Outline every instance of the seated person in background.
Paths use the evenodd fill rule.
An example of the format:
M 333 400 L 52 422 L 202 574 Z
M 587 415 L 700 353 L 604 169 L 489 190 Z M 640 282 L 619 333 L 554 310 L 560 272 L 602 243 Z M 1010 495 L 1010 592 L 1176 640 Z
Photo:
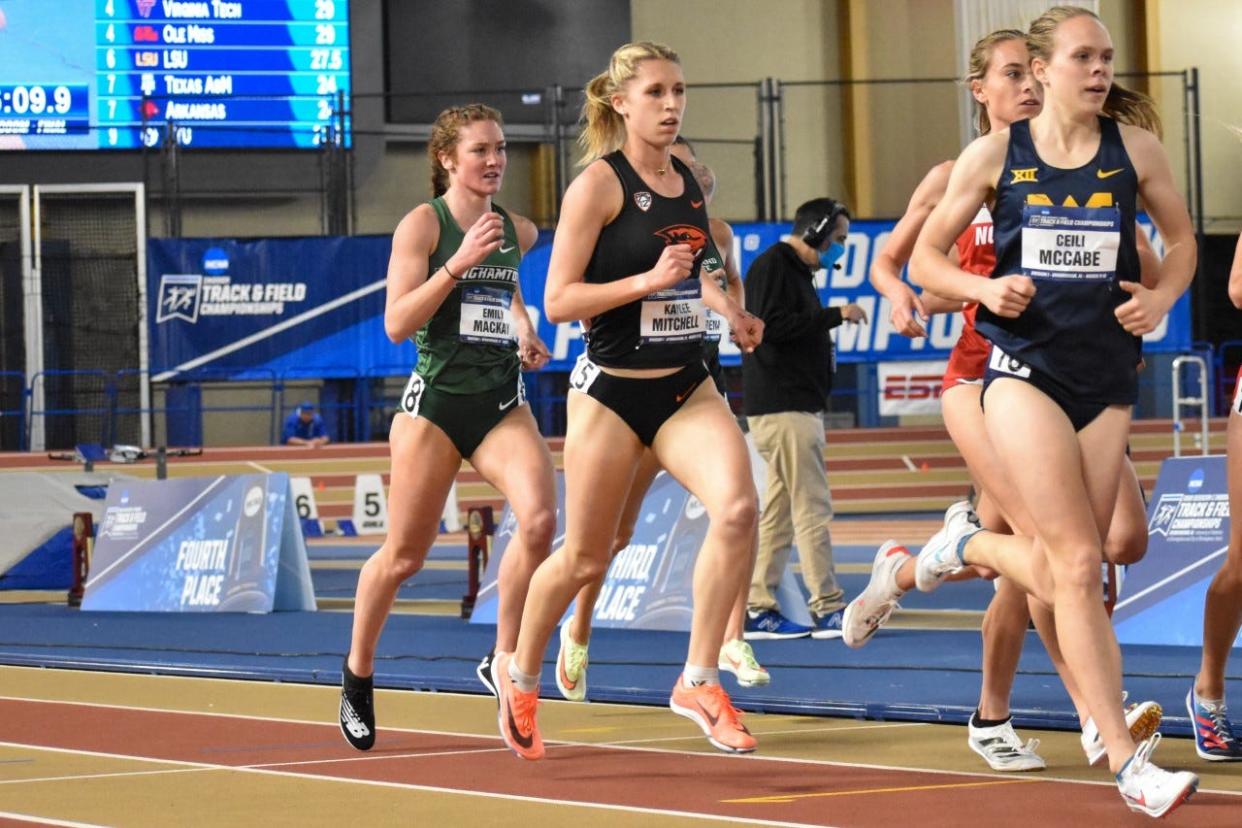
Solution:
M 322 417 L 316 413 L 314 403 L 305 400 L 285 419 L 282 436 L 282 444 L 310 447 L 320 447 L 330 442 Z

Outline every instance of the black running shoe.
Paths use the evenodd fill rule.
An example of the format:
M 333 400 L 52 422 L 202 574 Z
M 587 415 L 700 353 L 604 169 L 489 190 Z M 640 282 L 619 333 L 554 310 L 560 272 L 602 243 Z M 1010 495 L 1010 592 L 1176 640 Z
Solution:
M 351 673 L 346 659 L 343 668 L 343 682 L 339 712 L 339 721 L 341 730 L 347 741 L 357 750 L 364 751 L 371 749 L 375 742 L 375 722 L 373 696 L 373 677 L 360 678 Z
M 476 667 L 476 674 L 480 681 L 487 689 L 490 694 L 497 697 L 499 704 L 499 695 L 492 676 L 492 666 L 495 659 L 495 651 L 494 646 L 483 658 Z

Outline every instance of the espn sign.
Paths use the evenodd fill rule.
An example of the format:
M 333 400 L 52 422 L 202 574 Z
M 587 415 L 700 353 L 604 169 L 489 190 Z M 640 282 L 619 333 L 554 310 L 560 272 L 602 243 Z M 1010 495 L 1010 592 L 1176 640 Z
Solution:
M 884 416 L 896 416 L 920 414 L 938 414 L 940 409 L 941 381 L 947 366 L 947 360 L 882 362 L 877 364 L 877 374 L 879 393 L 879 415 Z

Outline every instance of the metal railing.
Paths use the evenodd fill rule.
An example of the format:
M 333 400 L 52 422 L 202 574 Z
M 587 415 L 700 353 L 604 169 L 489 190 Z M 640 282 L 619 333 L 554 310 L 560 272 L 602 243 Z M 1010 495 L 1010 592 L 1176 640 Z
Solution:
M 1182 436 L 1185 430 L 1184 409 L 1197 409 L 1200 426 L 1199 433 L 1195 436 L 1201 455 L 1209 454 L 1209 425 L 1210 415 L 1208 390 L 1209 386 L 1208 362 L 1201 356 L 1195 355 L 1184 355 L 1174 358 L 1172 365 L 1173 398 L 1173 429 L 1174 457 L 1182 457 Z M 1198 393 L 1186 393 L 1181 372 L 1183 366 L 1192 366 L 1198 369 Z

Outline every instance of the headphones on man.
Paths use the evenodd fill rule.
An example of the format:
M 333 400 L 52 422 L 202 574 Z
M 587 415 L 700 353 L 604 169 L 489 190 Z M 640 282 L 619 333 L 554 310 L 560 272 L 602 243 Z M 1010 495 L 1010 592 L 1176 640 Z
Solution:
M 842 203 L 834 201 L 832 207 L 826 215 L 806 229 L 801 240 L 810 247 L 817 250 L 829 237 L 839 216 L 847 212 L 847 208 Z

